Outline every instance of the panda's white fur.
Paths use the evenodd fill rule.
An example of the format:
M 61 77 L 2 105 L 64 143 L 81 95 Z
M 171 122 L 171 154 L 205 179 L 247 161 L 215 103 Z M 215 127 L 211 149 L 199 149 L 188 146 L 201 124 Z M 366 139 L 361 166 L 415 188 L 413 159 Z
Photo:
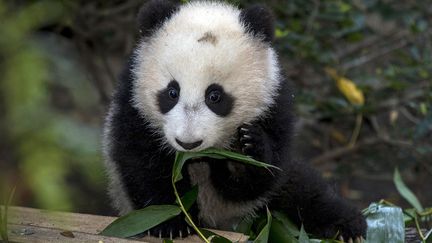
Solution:
M 261 116 L 274 101 L 274 97 L 279 86 L 279 73 L 277 57 L 274 51 L 270 46 L 258 41 L 247 34 L 247 28 L 239 20 L 240 11 L 232 6 L 221 2 L 206 2 L 196 1 L 181 6 L 179 10 L 157 30 L 150 39 L 144 39 L 136 51 L 134 73 L 136 77 L 134 85 L 134 103 L 137 109 L 146 111 L 143 115 L 154 125 L 158 126 L 169 144 L 177 150 L 184 151 L 175 141 L 175 137 L 187 143 L 203 139 L 203 144 L 193 150 L 200 150 L 210 147 L 224 147 L 228 145 L 227 140 L 234 132 L 238 125 Z M 229 117 L 219 117 L 207 108 L 204 102 L 204 92 L 211 83 L 220 83 L 226 91 L 236 97 L 235 108 Z M 158 109 L 156 101 L 157 92 L 165 87 L 173 79 L 177 80 L 181 87 L 179 103 L 170 111 L 166 114 L 161 114 Z M 210 36 L 210 40 L 203 40 Z
M 116 163 L 111 159 L 110 152 L 112 148 L 111 141 L 112 134 L 111 131 L 111 126 L 113 114 L 117 111 L 118 108 L 116 104 L 112 104 L 109 110 L 106 118 L 105 123 L 103 134 L 103 149 L 104 161 L 106 172 L 109 177 L 109 184 L 108 189 L 109 195 L 112 200 L 112 206 L 118 210 L 121 215 L 127 214 L 129 212 L 133 210 L 133 207 L 129 197 L 127 194 L 119 172 Z

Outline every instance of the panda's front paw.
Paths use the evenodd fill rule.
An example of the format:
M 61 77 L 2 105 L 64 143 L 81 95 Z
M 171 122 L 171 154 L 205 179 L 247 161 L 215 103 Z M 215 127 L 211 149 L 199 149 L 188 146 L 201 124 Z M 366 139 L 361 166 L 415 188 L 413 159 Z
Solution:
M 364 216 L 359 212 L 357 214 L 352 217 L 348 219 L 340 225 L 338 227 L 339 234 L 339 238 L 343 241 L 350 242 L 361 242 L 366 236 L 367 224 Z
M 264 159 L 266 159 L 265 153 L 266 153 L 264 141 L 264 133 L 262 129 L 258 124 L 245 123 L 238 128 L 239 142 L 242 153 L 246 155 L 251 157 L 256 160 L 265 162 Z
M 363 242 L 366 235 L 367 226 L 366 221 L 363 215 L 359 211 L 358 213 L 348 218 L 342 219 L 335 223 L 316 229 L 315 232 L 320 236 L 327 238 L 333 238 L 336 234 L 338 239 L 344 242 Z
M 154 227 L 147 232 L 145 233 L 149 235 L 150 235 L 154 237 L 166 239 L 183 238 L 187 237 L 193 233 L 191 229 L 188 225 L 183 216 L 179 215 L 174 218 L 167 221 L 159 225 Z

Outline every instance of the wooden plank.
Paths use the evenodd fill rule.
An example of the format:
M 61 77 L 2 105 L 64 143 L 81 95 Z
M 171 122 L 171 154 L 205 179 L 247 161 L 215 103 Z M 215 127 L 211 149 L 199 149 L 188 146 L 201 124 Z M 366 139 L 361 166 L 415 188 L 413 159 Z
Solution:
M 10 233 L 12 241 L 24 242 L 79 242 L 86 241 L 99 242 L 100 239 L 103 242 L 139 242 L 160 243 L 161 239 L 150 237 L 145 237 L 140 239 L 130 240 L 121 239 L 117 238 L 105 237 L 98 235 L 104 228 L 116 219 L 116 217 L 101 216 L 75 213 L 59 212 L 21 207 L 10 207 L 8 224 L 10 224 L 11 229 Z M 248 237 L 240 233 L 211 230 L 234 242 L 247 242 Z M 192 243 L 201 241 L 196 235 L 183 239 L 176 239 L 175 243 Z M 71 232 L 76 238 L 69 238 L 60 234 L 63 232 Z M 19 233 L 25 230 L 30 231 L 35 233 L 27 235 Z
M 41 227 L 57 229 L 61 229 L 67 231 L 81 232 L 91 234 L 98 234 L 109 224 L 117 218 L 113 217 L 101 216 L 75 213 L 59 212 L 29 208 L 19 207 L 11 207 L 9 212 L 10 218 L 8 222 L 12 224 L 36 226 Z
M 47 243 L 60 242 L 69 243 L 84 242 L 107 243 L 143 243 L 143 241 L 116 238 L 112 237 L 107 237 L 99 235 L 77 232 L 65 231 L 58 229 L 47 228 L 35 226 L 24 225 L 8 224 L 9 240 L 12 242 L 22 242 Z

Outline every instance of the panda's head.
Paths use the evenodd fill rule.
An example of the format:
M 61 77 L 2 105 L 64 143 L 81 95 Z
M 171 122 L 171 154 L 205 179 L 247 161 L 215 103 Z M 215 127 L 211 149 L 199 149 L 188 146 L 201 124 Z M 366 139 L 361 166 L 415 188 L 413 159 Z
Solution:
M 242 11 L 223 2 L 196 1 L 179 6 L 166 1 L 151 1 L 142 8 L 139 15 L 141 41 L 135 52 L 133 71 L 134 75 L 133 94 L 134 105 L 150 123 L 174 149 L 182 151 L 196 151 L 211 147 L 227 147 L 240 124 L 264 117 L 273 103 L 279 86 L 279 71 L 276 54 L 271 47 L 273 36 L 273 22 L 270 12 L 262 6 L 253 6 Z

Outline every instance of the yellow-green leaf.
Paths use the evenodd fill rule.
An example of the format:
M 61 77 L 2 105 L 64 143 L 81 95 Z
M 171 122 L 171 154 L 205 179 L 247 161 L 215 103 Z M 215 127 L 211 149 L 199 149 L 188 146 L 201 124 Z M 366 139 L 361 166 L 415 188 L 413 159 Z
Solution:
M 358 105 L 363 105 L 365 101 L 365 99 L 363 93 L 356 85 L 353 81 L 349 79 L 339 75 L 335 69 L 331 68 L 326 68 L 325 70 L 329 76 L 330 76 L 336 81 L 336 85 L 341 93 L 342 93 L 351 104 Z

